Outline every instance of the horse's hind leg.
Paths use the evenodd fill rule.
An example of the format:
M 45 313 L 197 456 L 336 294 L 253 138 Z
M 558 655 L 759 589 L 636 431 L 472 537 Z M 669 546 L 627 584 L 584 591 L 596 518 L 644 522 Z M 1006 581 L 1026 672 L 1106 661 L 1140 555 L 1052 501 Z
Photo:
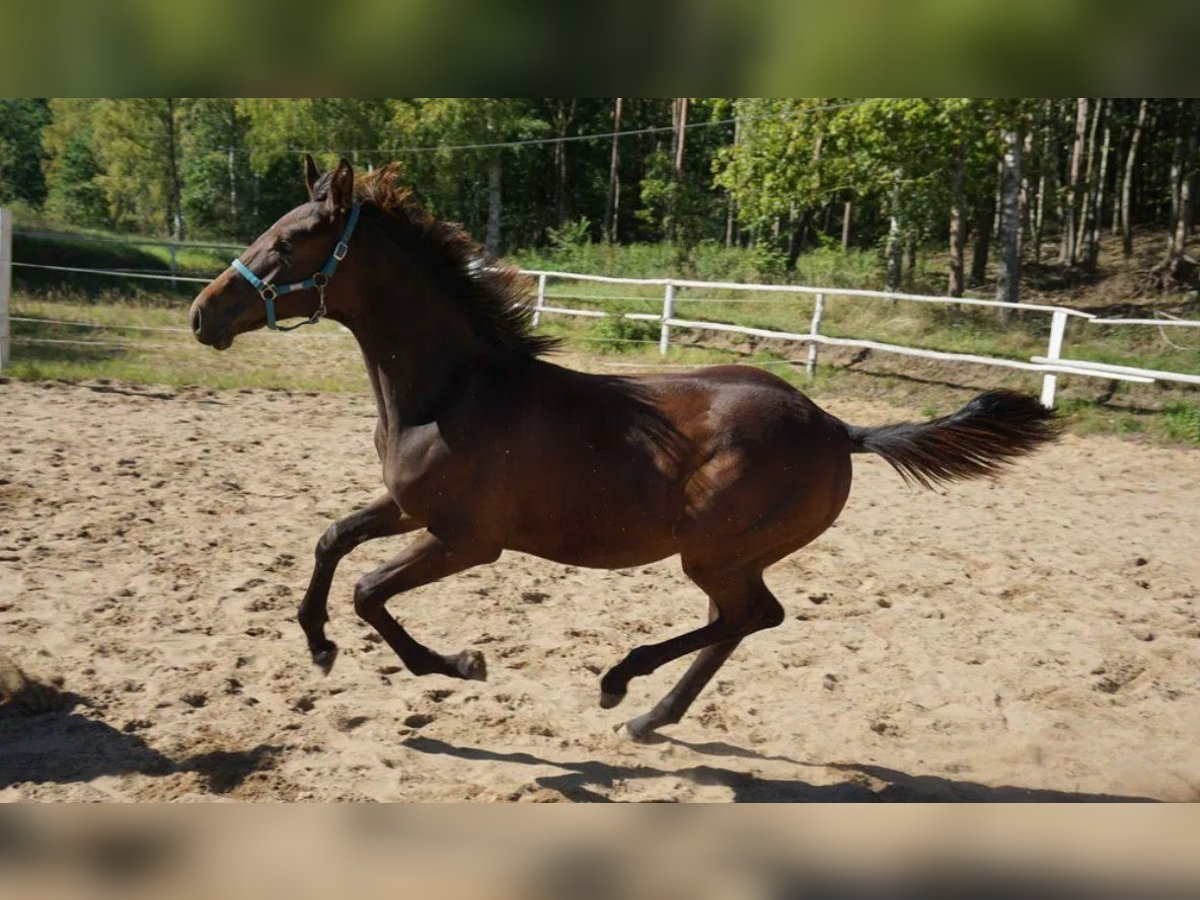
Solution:
M 420 528 L 419 523 L 403 512 L 389 495 L 383 495 L 363 509 L 333 523 L 317 542 L 314 568 L 307 591 L 299 607 L 298 620 L 306 636 L 313 661 L 327 673 L 332 666 L 337 654 L 336 645 L 326 637 L 324 625 L 328 620 L 327 606 L 328 596 L 334 573 L 340 560 L 358 545 L 366 541 L 381 537 L 401 534 Z
M 360 579 L 355 589 L 355 608 L 360 617 L 373 626 L 400 658 L 407 668 L 416 675 L 437 674 L 472 680 L 486 680 L 486 669 L 483 656 L 477 651 L 470 650 L 448 655 L 439 654 L 419 643 L 388 613 L 385 604 L 393 596 L 474 566 L 495 561 L 500 555 L 500 546 L 474 540 L 458 540 L 451 545 L 428 531 L 396 557 Z
M 629 736 L 638 741 L 647 740 L 659 727 L 678 723 L 692 703 L 740 643 L 742 639 L 734 639 L 705 648 L 699 653 L 685 674 L 669 693 L 650 711 L 627 722 L 622 726 Z
M 672 692 L 651 712 L 630 723 L 630 732 L 642 738 L 655 728 L 678 721 L 691 703 L 745 636 L 759 630 L 776 626 L 783 621 L 783 609 L 762 581 L 761 571 L 718 573 L 690 565 L 685 560 L 685 571 L 710 596 L 710 622 L 701 628 L 659 644 L 635 648 L 601 680 L 601 705 L 606 708 L 616 705 L 624 696 L 630 678 L 649 674 L 664 664 L 696 650 L 703 652 Z

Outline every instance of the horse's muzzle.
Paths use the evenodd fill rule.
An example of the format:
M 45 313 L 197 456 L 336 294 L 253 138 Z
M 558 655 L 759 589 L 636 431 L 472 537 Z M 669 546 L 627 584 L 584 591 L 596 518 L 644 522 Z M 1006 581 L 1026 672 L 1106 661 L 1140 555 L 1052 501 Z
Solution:
M 203 313 L 199 303 L 193 303 L 190 315 L 190 322 L 192 333 L 199 342 L 219 350 L 227 349 L 232 343 L 232 335 L 226 330 L 217 331 L 211 329 L 206 333 Z

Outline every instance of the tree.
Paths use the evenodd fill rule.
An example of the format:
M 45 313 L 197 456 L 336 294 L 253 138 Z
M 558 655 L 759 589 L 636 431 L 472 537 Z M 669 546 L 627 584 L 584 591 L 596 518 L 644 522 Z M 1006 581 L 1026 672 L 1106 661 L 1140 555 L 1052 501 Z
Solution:
M 616 242 L 619 221 L 620 191 L 619 165 L 620 159 L 618 134 L 621 129 L 622 98 L 618 97 L 614 101 L 612 123 L 612 138 L 608 185 L 603 223 L 604 240 L 610 245 Z
M 1121 225 L 1123 254 L 1126 259 L 1130 258 L 1133 252 L 1132 241 L 1132 187 L 1139 145 L 1146 122 L 1148 101 L 1143 97 L 1139 103 L 1137 118 L 1131 136 L 1125 164 L 1121 198 Z
M 1019 195 L 1021 180 L 1021 157 L 1023 137 L 1017 127 L 1010 126 L 1003 131 L 1004 150 L 1001 187 L 1001 248 L 996 300 L 1012 303 L 1019 303 L 1020 256 L 1019 247 L 1020 226 L 1019 207 Z
M 1081 165 L 1084 151 L 1084 145 L 1088 116 L 1089 103 L 1088 98 L 1078 98 L 1076 102 L 1076 114 L 1074 138 L 1071 152 L 1069 174 L 1064 206 L 1063 236 L 1059 261 L 1073 267 L 1077 258 L 1076 233 L 1077 211 Z
M 42 130 L 51 119 L 47 102 L 40 100 L 4 99 L 0 101 L 0 203 L 23 200 L 38 208 L 44 203 L 47 191 L 42 168 Z
M 54 99 L 49 102 L 50 121 L 43 130 L 42 139 L 46 154 L 43 170 L 47 188 L 45 210 L 55 219 L 82 227 L 110 227 L 112 223 L 107 200 L 98 180 L 103 171 L 93 150 L 92 112 L 97 101 L 76 99 Z
M 1195 203 L 1194 183 L 1196 179 L 1198 161 L 1197 151 L 1200 144 L 1200 100 L 1180 101 L 1179 129 L 1176 136 L 1177 162 L 1173 167 L 1173 189 L 1172 218 L 1169 224 L 1167 256 L 1162 265 L 1167 278 L 1176 282 L 1190 281 L 1189 272 L 1196 270 L 1195 260 L 1189 260 L 1186 249 L 1192 227 Z
M 51 101 L 54 122 L 47 130 L 47 146 L 52 155 L 47 170 L 51 183 L 51 199 L 59 208 L 90 206 L 94 190 L 98 188 L 107 204 L 107 221 L 120 228 L 167 233 L 182 236 L 180 145 L 179 119 L 183 105 L 175 98 L 83 101 Z
M 469 227 L 483 224 L 485 251 L 492 256 L 498 256 L 503 247 L 504 195 L 505 164 L 520 160 L 524 148 L 487 146 L 544 136 L 549 129 L 547 122 L 535 115 L 533 101 L 504 98 L 436 98 L 405 105 L 395 110 L 391 125 L 399 140 L 442 145 L 447 148 L 456 145 L 480 145 L 475 149 L 464 151 L 439 150 L 425 155 L 418 162 L 427 178 L 415 179 L 425 197 L 432 195 L 430 205 L 441 214 L 464 221 Z M 486 197 L 486 204 L 479 204 L 480 195 Z
M 246 137 L 249 126 L 248 118 L 239 110 L 235 99 L 196 99 L 186 104 L 181 124 L 183 132 L 182 161 L 184 188 L 182 198 L 183 213 L 194 231 L 215 235 L 249 237 L 261 229 L 253 214 L 253 177 L 246 148 Z

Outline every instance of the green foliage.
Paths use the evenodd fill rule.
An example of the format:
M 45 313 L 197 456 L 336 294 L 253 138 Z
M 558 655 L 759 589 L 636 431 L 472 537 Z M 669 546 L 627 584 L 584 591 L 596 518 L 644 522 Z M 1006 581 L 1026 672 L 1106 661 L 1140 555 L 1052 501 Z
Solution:
M 658 342 L 662 325 L 653 321 L 624 318 L 619 313 L 641 310 L 634 307 L 619 305 L 608 305 L 607 309 L 615 314 L 597 321 L 592 330 L 592 336 L 588 341 L 594 350 L 603 353 L 625 353 L 637 350 L 649 344 Z
M 0 203 L 10 203 L 15 200 L 22 200 L 35 205 L 41 205 L 46 196 L 46 187 L 41 165 L 43 154 L 41 132 L 50 119 L 49 110 L 44 100 L 0 99 Z
M 560 227 L 550 227 L 546 228 L 547 242 L 552 253 L 567 255 L 575 248 L 585 247 L 591 243 L 590 236 L 592 224 L 587 217 L 580 217 L 577 221 L 563 223 Z
M 1200 404 L 1192 403 L 1185 401 L 1177 401 L 1166 406 L 1162 418 L 1162 426 L 1165 433 L 1170 439 L 1185 443 L 1200 444 Z

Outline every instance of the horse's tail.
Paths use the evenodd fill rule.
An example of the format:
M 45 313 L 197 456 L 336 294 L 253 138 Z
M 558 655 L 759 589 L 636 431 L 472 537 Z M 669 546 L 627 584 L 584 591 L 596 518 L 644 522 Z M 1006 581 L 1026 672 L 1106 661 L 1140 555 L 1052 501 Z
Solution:
M 874 452 L 880 455 L 908 482 L 916 482 L 925 487 L 953 480 L 997 476 L 1008 462 L 1056 439 L 1061 431 L 1054 413 L 1032 398 L 1012 391 L 996 390 L 978 395 L 957 412 L 925 423 L 907 423 L 874 427 L 859 427 L 844 423 L 854 453 Z

